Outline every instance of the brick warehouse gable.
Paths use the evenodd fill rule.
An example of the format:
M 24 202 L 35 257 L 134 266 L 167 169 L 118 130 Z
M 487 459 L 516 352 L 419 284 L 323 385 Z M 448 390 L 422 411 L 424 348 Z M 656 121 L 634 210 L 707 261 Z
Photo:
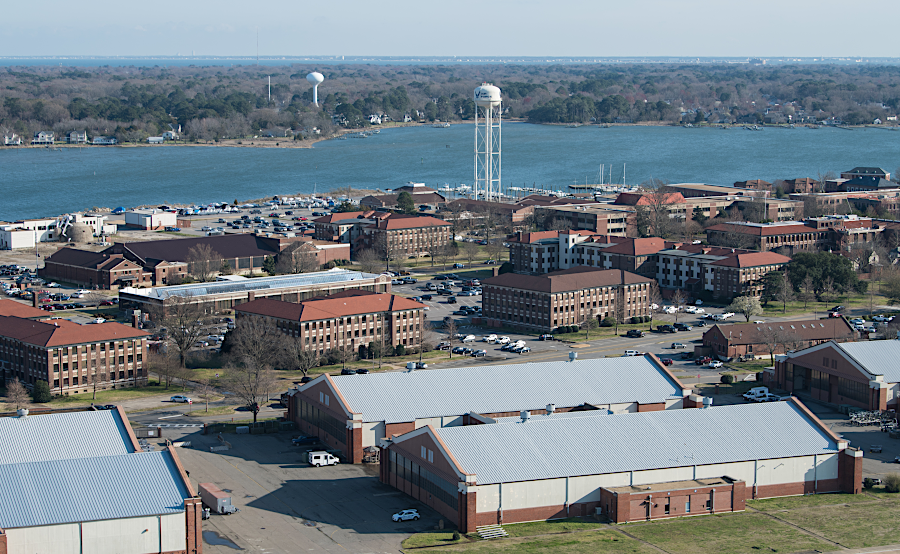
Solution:
M 832 492 L 859 493 L 861 485 L 862 451 L 850 448 L 801 403 L 794 399 L 786 402 L 644 414 L 601 415 L 528 421 L 484 424 L 470 427 L 426 428 L 382 440 L 380 479 L 452 518 L 463 532 L 471 532 L 480 525 L 593 515 L 597 510 L 616 523 L 743 510 L 747 499 Z M 445 494 L 448 480 L 456 478 L 457 500 Z M 682 443 L 694 445 L 689 454 L 681 453 Z M 585 434 L 605 437 L 602 441 L 591 440 Z M 619 445 L 613 453 L 605 443 Z

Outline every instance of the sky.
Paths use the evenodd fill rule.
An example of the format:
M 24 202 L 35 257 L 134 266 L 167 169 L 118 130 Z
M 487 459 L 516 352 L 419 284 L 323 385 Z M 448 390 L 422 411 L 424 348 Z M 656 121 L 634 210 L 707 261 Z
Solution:
M 900 18 L 900 3 L 896 0 L 793 0 L 758 0 L 751 2 L 696 0 L 558 0 L 554 2 L 527 0 L 424 2 L 417 0 L 343 0 L 339 2 L 283 0 L 252 2 L 245 0 L 155 0 L 151 2 L 96 0 L 84 3 L 68 0 L 4 1 L 0 18 L 0 56 L 47 56 L 70 55 L 113 56 L 256 56 L 258 31 L 260 56 L 348 55 L 381 56 L 570 56 L 601 57 L 618 56 L 805 57 L 899 57 L 900 49 L 890 23 Z

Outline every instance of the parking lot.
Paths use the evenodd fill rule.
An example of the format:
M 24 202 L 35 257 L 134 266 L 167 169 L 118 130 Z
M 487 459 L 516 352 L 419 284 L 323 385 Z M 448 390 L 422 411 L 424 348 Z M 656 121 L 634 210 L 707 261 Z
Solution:
M 342 465 L 317 468 L 308 466 L 304 458 L 309 447 L 292 446 L 290 439 L 298 434 L 240 435 L 223 435 L 233 448 L 223 452 L 209 452 L 209 447 L 222 444 L 215 436 L 192 432 L 182 438 L 192 442 L 191 447 L 177 450 L 195 488 L 200 482 L 211 482 L 232 494 L 233 502 L 240 511 L 232 516 L 214 515 L 203 523 L 206 552 L 231 554 L 235 549 L 273 554 L 303 552 L 368 553 L 397 552 L 403 539 L 414 532 L 436 528 L 440 515 L 396 490 L 378 482 L 378 466 Z M 419 521 L 391 522 L 391 515 L 408 507 L 417 509 L 422 517 Z M 167 430 L 168 438 L 179 438 Z

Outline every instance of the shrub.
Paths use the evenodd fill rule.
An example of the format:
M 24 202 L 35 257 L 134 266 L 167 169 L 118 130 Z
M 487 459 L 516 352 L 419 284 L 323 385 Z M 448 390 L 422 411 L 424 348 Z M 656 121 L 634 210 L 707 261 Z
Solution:
M 394 352 L 395 356 L 404 356 L 406 352 L 406 349 L 404 345 L 400 344 L 395 347 Z
M 900 474 L 896 473 L 889 473 L 884 477 L 883 481 L 885 488 L 887 492 L 895 493 L 900 492 Z
M 461 540 L 461 536 L 458 530 L 454 530 L 453 533 L 452 538 L 454 541 L 458 541 Z
M 35 382 L 32 394 L 33 403 L 46 403 L 51 401 L 52 397 L 48 383 L 44 381 L 39 380 Z
M 734 376 L 730 374 L 723 374 L 721 377 L 721 383 L 726 384 L 732 384 L 734 381 Z
M 871 478 L 866 477 L 863 482 L 863 487 L 866 489 L 870 489 L 874 487 L 875 481 Z
M 600 326 L 603 327 L 610 327 L 615 326 L 615 321 L 614 319 L 610 317 L 606 317 L 601 321 Z

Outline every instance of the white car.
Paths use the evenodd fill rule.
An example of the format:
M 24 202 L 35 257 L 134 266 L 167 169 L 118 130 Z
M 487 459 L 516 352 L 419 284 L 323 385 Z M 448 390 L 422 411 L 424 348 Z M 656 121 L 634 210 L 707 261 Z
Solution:
M 498 337 L 494 333 L 490 335 L 484 336 L 482 339 L 483 342 L 487 342 L 491 343 L 496 341 Z
M 179 403 L 189 403 L 191 402 L 191 398 L 185 395 L 175 395 L 170 398 L 171 403 L 172 402 Z
M 96 318 L 92 320 L 91 323 L 96 324 L 100 324 L 105 322 L 106 320 L 103 318 Z
M 623 353 L 623 357 L 627 357 L 638 356 L 641 354 L 638 351 L 634 350 L 626 350 L 624 354 Z
M 696 314 L 697 312 L 697 308 L 693 306 L 686 306 L 683 310 L 687 313 Z
M 510 338 L 506 336 L 503 336 L 498 338 L 495 342 L 498 344 L 507 344 L 510 342 Z
M 708 367 L 714 369 L 720 368 L 724 366 L 723 362 L 716 360 L 712 360 L 714 361 L 709 362 Z
M 660 309 L 660 306 L 658 304 L 654 303 L 653 303 L 648 307 L 652 310 L 656 310 Z
M 668 314 L 673 314 L 677 312 L 678 310 L 676 307 L 672 306 L 665 306 L 663 309 L 664 312 Z
M 705 313 L 705 309 L 701 308 L 696 308 L 694 313 L 697 314 L 703 314 Z
M 45 285 L 48 288 L 59 288 L 60 286 L 58 283 L 52 282 Z
M 872 317 L 873 321 L 880 322 L 889 322 L 893 320 L 894 316 L 879 315 Z
M 756 320 L 752 322 L 755 324 L 763 324 L 766 322 L 762 320 Z
M 466 337 L 462 339 L 462 342 L 466 343 L 469 342 L 474 342 L 477 340 L 475 336 L 473 335 L 467 335 Z
M 90 292 L 89 290 L 85 289 L 79 289 L 74 292 L 77 294 L 89 294 Z
M 865 324 L 865 320 L 859 318 L 855 318 L 848 321 L 852 325 L 863 325 Z
M 417 510 L 413 509 L 406 509 L 392 515 L 392 521 L 396 522 L 412 520 L 417 520 L 421 518 Z

